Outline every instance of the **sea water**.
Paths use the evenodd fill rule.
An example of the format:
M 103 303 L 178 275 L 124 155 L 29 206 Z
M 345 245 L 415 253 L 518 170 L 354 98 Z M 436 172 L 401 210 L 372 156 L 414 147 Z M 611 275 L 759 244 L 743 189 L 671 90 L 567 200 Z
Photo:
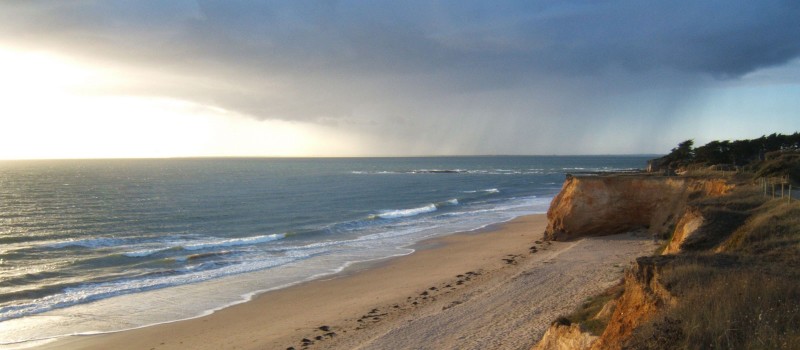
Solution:
M 442 157 L 420 158 L 76 160 L 0 162 L 0 346 L 77 334 L 108 332 L 195 317 L 249 299 L 252 295 L 339 272 L 353 263 L 409 254 L 411 245 L 425 238 L 477 229 L 528 214 L 544 212 L 562 184 L 565 173 L 583 171 L 612 171 L 642 168 L 648 156 L 533 156 L 529 157 Z

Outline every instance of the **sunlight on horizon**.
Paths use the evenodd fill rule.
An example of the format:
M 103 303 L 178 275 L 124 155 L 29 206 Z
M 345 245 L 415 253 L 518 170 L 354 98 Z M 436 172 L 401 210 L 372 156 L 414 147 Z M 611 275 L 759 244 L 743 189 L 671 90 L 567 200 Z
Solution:
M 102 68 L 93 68 L 46 53 L 16 52 L 0 48 L 0 95 L 5 100 L 0 117 L 0 159 L 127 158 L 197 157 L 202 156 L 305 156 L 313 154 L 327 155 L 352 151 L 346 143 L 334 145 L 322 142 L 332 138 L 319 128 L 296 122 L 260 121 L 222 109 L 166 97 L 99 95 L 90 92 L 125 83 L 128 78 L 123 72 Z

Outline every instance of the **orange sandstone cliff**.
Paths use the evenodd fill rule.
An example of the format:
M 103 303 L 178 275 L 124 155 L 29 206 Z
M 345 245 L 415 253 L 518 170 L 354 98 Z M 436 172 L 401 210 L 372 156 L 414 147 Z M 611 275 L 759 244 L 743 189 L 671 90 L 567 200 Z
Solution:
M 599 338 L 581 330 L 580 325 L 577 324 L 565 325 L 554 323 L 546 332 L 543 337 L 531 350 L 564 350 L 589 349 L 595 341 Z
M 624 281 L 624 294 L 616 301 L 617 305 L 603 334 L 589 348 L 593 350 L 606 349 L 621 349 L 623 344 L 631 335 L 636 327 L 650 320 L 662 308 L 675 302 L 674 298 L 660 281 L 662 267 L 669 261 L 668 257 L 640 257 L 633 265 L 626 270 Z
M 672 254 L 680 252 L 683 243 L 698 233 L 708 223 L 701 210 L 690 203 L 695 199 L 720 196 L 732 190 L 734 186 L 721 179 L 709 179 L 633 175 L 629 176 L 568 176 L 560 192 L 553 200 L 547 214 L 548 224 L 544 239 L 555 240 L 568 240 L 588 236 L 613 234 L 643 229 L 664 238 L 670 237 L 663 254 Z M 675 299 L 660 282 L 661 269 L 672 257 L 640 257 L 625 272 L 623 293 L 620 298 L 610 302 L 603 310 L 614 309 L 602 335 L 594 336 L 575 324 L 553 324 L 542 339 L 533 349 L 537 350 L 598 349 L 620 349 L 636 327 L 651 319 L 660 310 L 675 303 Z
M 727 193 L 732 187 L 723 180 L 715 179 L 697 179 L 678 177 L 635 176 L 569 176 L 563 185 L 561 192 L 554 198 L 547 213 L 548 225 L 544 235 L 547 240 L 568 240 L 585 236 L 608 235 L 640 229 L 645 229 L 654 234 L 667 235 L 678 218 L 683 215 L 688 200 L 702 196 L 717 196 Z
M 663 256 L 653 257 L 640 257 L 626 270 L 624 278 L 624 291 L 618 299 L 612 300 L 593 318 L 605 318 L 602 314 L 611 311 L 610 319 L 601 335 L 596 336 L 583 329 L 581 324 L 566 324 L 554 322 L 541 339 L 531 350 L 620 350 L 637 327 L 650 320 L 661 310 L 667 307 L 675 305 L 676 301 L 661 281 L 663 267 L 675 257 Z

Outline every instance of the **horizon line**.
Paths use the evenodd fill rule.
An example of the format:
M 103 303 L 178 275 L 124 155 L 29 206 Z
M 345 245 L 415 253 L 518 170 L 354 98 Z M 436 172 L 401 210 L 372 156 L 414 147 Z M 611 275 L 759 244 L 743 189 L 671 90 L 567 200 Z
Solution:
M 641 156 L 662 156 L 667 153 L 621 153 L 617 154 L 610 153 L 606 154 L 483 154 L 461 155 L 381 155 L 359 156 L 186 156 L 164 157 L 111 157 L 83 158 L 79 157 L 73 158 L 18 158 L 0 159 L 0 162 L 25 161 L 52 161 L 97 160 L 177 160 L 200 159 L 359 159 L 392 158 L 455 158 L 478 157 L 592 157 L 615 156 L 628 156 L 632 157 Z

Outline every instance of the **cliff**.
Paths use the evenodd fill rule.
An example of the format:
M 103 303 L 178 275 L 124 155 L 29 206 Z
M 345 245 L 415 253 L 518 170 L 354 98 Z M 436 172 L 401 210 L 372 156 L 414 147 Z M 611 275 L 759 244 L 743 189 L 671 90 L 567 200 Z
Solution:
M 720 220 L 715 212 L 703 209 L 697 202 L 725 195 L 735 187 L 722 179 L 650 176 L 635 175 L 628 176 L 568 177 L 559 193 L 552 202 L 547 214 L 548 224 L 544 238 L 554 240 L 568 240 L 587 236 L 613 234 L 643 229 L 662 237 L 670 237 L 662 254 L 674 255 L 681 252 L 685 243 L 704 242 L 709 226 Z M 553 324 L 534 349 L 620 349 L 631 337 L 635 329 L 669 306 L 673 306 L 676 299 L 661 282 L 662 269 L 674 256 L 640 257 L 632 266 L 626 269 L 622 296 L 611 301 L 602 309 L 614 311 L 610 316 L 604 316 L 607 325 L 599 336 L 594 336 L 577 324 Z
M 664 249 L 663 254 L 675 254 L 680 252 L 683 243 L 694 236 L 701 228 L 706 221 L 701 211 L 695 207 L 688 207 L 677 223 L 671 238 Z
M 564 325 L 555 322 L 546 332 L 538 344 L 534 346 L 531 350 L 562 350 L 589 349 L 592 344 L 597 340 L 598 336 L 593 336 L 587 332 L 583 332 L 578 324 Z
M 662 267 L 670 261 L 670 257 L 639 257 L 635 264 L 626 270 L 624 281 L 624 292 L 617 302 L 617 306 L 605 330 L 599 338 L 592 344 L 591 349 L 621 349 L 624 342 L 629 339 L 635 328 L 648 321 L 666 306 L 675 304 L 675 299 L 661 282 Z
M 554 198 L 547 213 L 548 225 L 544 235 L 547 240 L 568 240 L 585 236 L 608 235 L 640 229 L 646 229 L 651 233 L 665 236 L 669 234 L 678 217 L 682 216 L 689 200 L 703 196 L 719 196 L 727 193 L 733 186 L 720 179 L 698 179 L 678 177 L 630 176 L 593 176 L 577 177 L 569 176 L 563 185 L 560 193 Z
M 601 316 L 596 303 L 586 314 L 588 301 L 552 325 L 534 349 L 622 349 L 749 348 L 800 349 L 800 286 L 796 282 L 800 276 L 800 205 L 791 198 L 767 196 L 764 177 L 791 174 L 791 165 L 778 165 L 779 172 L 767 172 L 773 164 L 767 161 L 736 171 L 723 179 L 715 169 L 706 168 L 690 170 L 683 176 L 665 176 L 629 175 L 568 177 L 548 210 L 545 240 L 569 240 L 589 236 L 612 234 L 645 229 L 655 236 L 666 240 L 660 255 L 640 258 L 625 271 L 621 292 L 611 301 L 602 301 L 612 315 Z M 795 153 L 781 151 L 781 161 L 800 159 Z
M 675 299 L 661 281 L 662 268 L 671 261 L 673 257 L 640 257 L 626 271 L 624 279 L 624 291 L 618 299 L 611 300 L 594 318 L 606 318 L 602 314 L 611 310 L 610 320 L 600 336 L 594 336 L 577 324 L 567 324 L 556 322 L 549 328 L 543 337 L 531 350 L 592 350 L 621 349 L 637 327 L 653 318 L 660 311 L 667 307 L 675 304 Z

